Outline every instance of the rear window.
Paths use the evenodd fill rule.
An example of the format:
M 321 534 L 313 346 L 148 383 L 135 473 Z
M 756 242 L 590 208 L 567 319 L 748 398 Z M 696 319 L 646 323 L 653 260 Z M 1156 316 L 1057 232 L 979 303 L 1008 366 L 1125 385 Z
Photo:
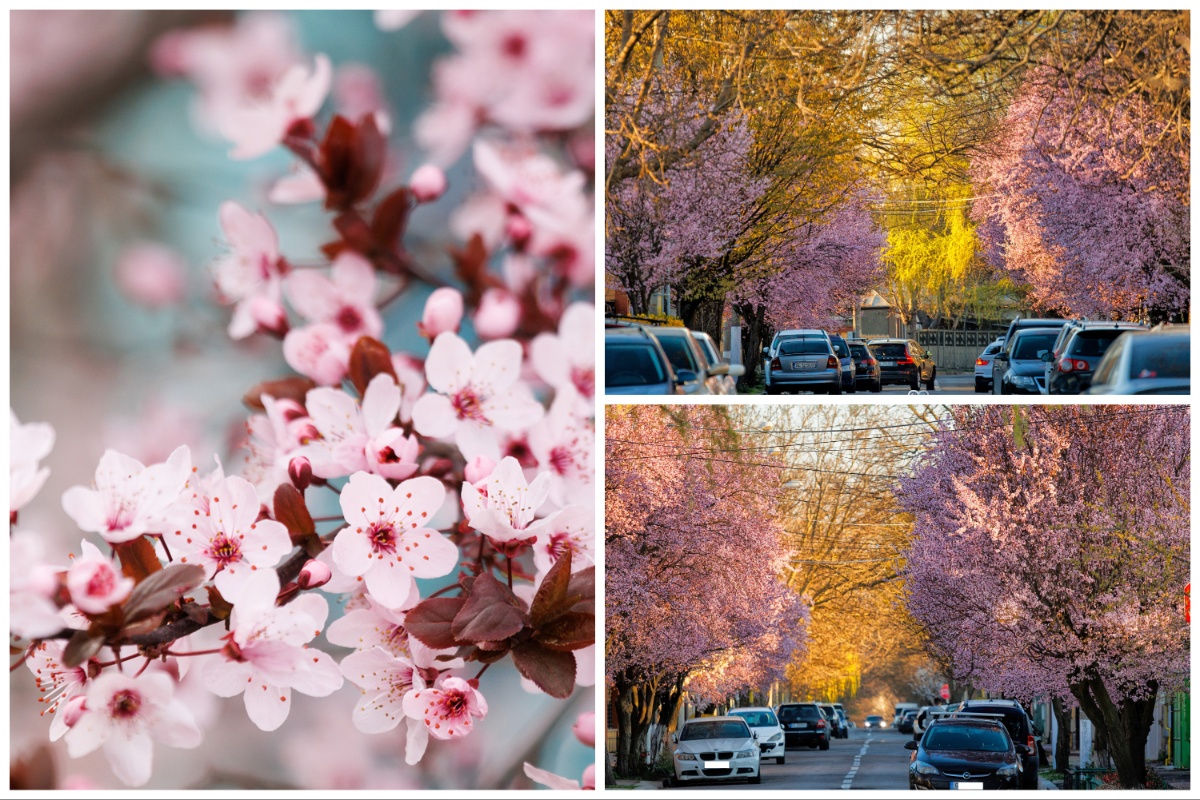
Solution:
M 1131 343 L 1132 351 L 1130 355 L 1130 379 L 1153 378 L 1190 378 L 1190 343 L 1187 337 L 1173 337 L 1165 339 L 1158 336 L 1139 337 Z
M 682 337 L 663 336 L 657 337 L 673 367 L 677 370 L 689 370 L 699 372 L 700 368 L 695 362 L 695 354 L 690 348 L 686 339 Z
M 1035 360 L 1039 358 L 1039 352 L 1050 350 L 1056 337 L 1054 333 L 1048 334 L 1031 334 L 1021 336 L 1015 343 L 1015 352 L 1013 356 L 1014 360 Z
M 878 356 L 889 358 L 902 358 L 907 357 L 906 343 L 897 342 L 891 343 L 873 344 L 872 347 Z
M 780 346 L 779 353 L 781 355 L 820 354 L 828 355 L 831 351 L 827 339 L 815 337 L 807 337 L 805 338 L 791 339 L 786 341 Z
M 735 711 L 730 712 L 731 715 L 738 716 L 744 719 L 749 726 L 754 727 L 772 727 L 778 725 L 774 713 L 768 710 L 760 711 Z
M 997 353 L 1003 348 L 1003 341 L 997 341 L 988 345 L 983 352 L 983 355 L 993 355 Z
M 871 357 L 871 354 L 865 345 L 856 344 L 852 344 L 848 346 L 854 358 L 859 359 Z
M 802 719 L 815 719 L 820 718 L 821 714 L 816 705 L 806 705 L 804 706 L 782 706 L 779 710 L 779 719 L 782 721 L 790 721 Z
M 606 343 L 605 356 L 605 385 L 611 387 L 622 387 L 661 384 L 668 380 L 664 365 L 656 350 L 650 344 L 626 344 L 616 345 Z
M 706 338 L 697 338 L 697 341 L 710 364 L 715 365 L 722 362 L 716 353 L 714 348 L 710 340 Z
M 1103 356 L 1110 346 L 1118 337 L 1127 331 L 1123 329 L 1104 329 L 1102 330 L 1090 330 L 1078 332 L 1070 344 L 1068 350 L 1069 355 L 1079 357 L 1098 357 Z

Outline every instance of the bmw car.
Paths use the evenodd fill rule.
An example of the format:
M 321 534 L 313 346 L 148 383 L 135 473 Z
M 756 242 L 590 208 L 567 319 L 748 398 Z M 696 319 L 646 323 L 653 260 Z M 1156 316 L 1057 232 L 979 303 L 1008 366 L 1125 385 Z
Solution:
M 673 758 L 676 783 L 681 785 L 690 782 L 746 780 L 752 784 L 760 783 L 760 752 L 757 739 L 743 718 L 735 716 L 693 718 L 685 722 L 673 738 L 676 747 Z

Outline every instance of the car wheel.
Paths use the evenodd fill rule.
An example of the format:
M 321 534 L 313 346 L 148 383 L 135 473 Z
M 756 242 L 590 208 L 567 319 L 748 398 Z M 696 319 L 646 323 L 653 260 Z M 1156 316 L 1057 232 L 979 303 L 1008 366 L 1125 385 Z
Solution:
M 882 380 L 878 380 L 871 386 L 870 391 L 874 393 L 878 393 L 881 392 L 883 387 Z
M 918 391 L 920 387 L 919 376 L 915 375 L 910 381 L 909 386 L 910 390 L 914 391 Z
M 777 395 L 781 392 L 777 386 L 769 385 L 766 388 L 766 393 L 769 395 Z
M 847 388 L 848 393 L 856 393 L 857 389 L 857 382 L 855 382 L 850 385 L 848 389 Z
M 673 778 L 668 776 L 663 779 L 662 783 L 664 788 L 671 788 L 675 782 Z
M 749 784 L 761 784 L 761 774 L 757 774 L 747 780 Z
M 784 765 L 785 763 L 785 757 L 781 756 L 780 757 L 776 757 L 776 764 L 779 765 Z
M 935 391 L 936 371 L 936 366 L 931 372 L 928 380 L 926 384 L 927 390 L 931 391 Z
M 819 747 L 820 750 L 825 751 L 829 749 L 830 745 L 829 741 L 826 740 L 821 743 Z
M 841 387 L 840 380 L 836 381 L 829 387 L 828 392 L 831 395 L 841 395 Z
M 985 393 L 988 387 L 985 379 L 979 378 L 975 378 L 975 393 Z

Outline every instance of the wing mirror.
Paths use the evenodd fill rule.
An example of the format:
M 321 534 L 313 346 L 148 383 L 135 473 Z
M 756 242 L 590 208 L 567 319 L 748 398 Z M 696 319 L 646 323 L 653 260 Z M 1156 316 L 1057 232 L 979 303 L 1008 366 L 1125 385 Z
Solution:
M 1039 352 L 1039 359 L 1044 362 L 1049 363 L 1054 360 L 1052 351 L 1046 350 Z
M 727 364 L 719 363 L 711 366 L 707 371 L 708 375 L 713 376 L 717 376 L 729 374 L 730 366 Z
M 727 366 L 727 374 L 732 377 L 737 378 L 744 376 L 745 372 L 745 366 L 742 364 L 731 364 Z
M 904 749 L 913 751 L 918 750 L 919 746 L 918 742 L 910 739 L 904 743 Z
M 762 354 L 764 358 L 770 358 L 770 348 L 768 347 L 763 347 L 762 350 Z
M 1006 362 L 1010 360 L 1008 354 L 1004 352 L 1000 352 L 995 355 L 994 358 L 995 361 L 1004 361 Z
M 1023 756 L 1027 756 L 1032 752 L 1029 747 L 1025 744 L 1015 744 L 1015 749 L 1017 753 Z
M 676 370 L 676 383 L 678 384 L 693 383 L 697 381 L 698 377 L 697 373 L 691 370 Z

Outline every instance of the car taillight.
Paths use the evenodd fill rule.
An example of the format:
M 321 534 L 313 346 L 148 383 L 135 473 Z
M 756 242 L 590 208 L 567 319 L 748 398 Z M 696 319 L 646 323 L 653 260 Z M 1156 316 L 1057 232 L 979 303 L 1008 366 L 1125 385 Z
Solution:
M 1064 359 L 1064 365 L 1067 363 L 1071 363 L 1076 371 L 1086 371 L 1091 367 L 1087 361 L 1075 359 Z
M 782 370 L 781 360 L 777 357 L 771 360 L 771 369 L 776 370 Z
M 816 724 L 815 728 L 820 729 L 826 727 L 826 722 L 823 720 L 819 720 Z
M 977 358 L 976 362 L 976 366 L 987 366 L 990 362 L 982 358 Z
M 873 366 L 877 363 L 875 359 L 871 358 L 867 358 L 862 362 L 863 366 L 867 366 L 868 367 Z
M 1035 749 L 1035 736 L 1031 734 L 1027 735 L 1027 745 L 1031 751 Z
M 830 356 L 827 360 L 827 368 L 837 368 L 841 365 L 839 359 L 835 356 Z
M 911 358 L 906 357 L 897 360 L 897 364 L 901 366 L 911 366 L 916 362 Z

